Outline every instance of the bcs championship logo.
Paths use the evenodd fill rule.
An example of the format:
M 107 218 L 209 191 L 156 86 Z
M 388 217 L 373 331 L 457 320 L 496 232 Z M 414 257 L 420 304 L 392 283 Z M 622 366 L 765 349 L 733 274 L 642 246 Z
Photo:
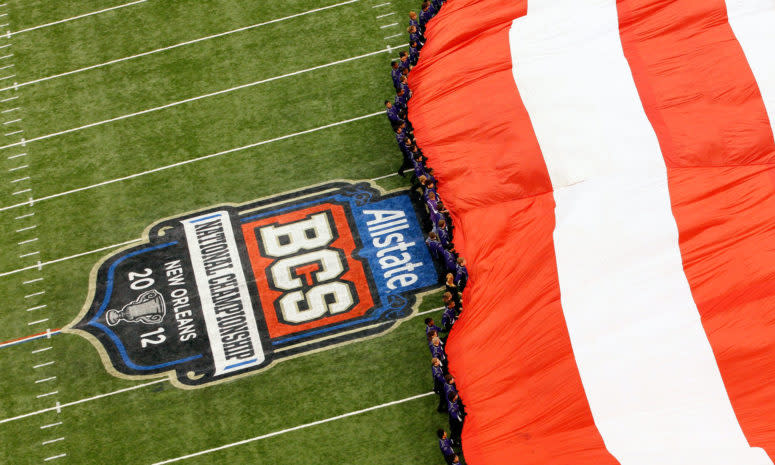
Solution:
M 384 332 L 412 313 L 416 294 L 437 286 L 438 275 L 424 241 L 413 204 L 406 191 L 383 196 L 368 183 L 336 182 L 239 206 L 221 206 L 160 222 L 148 229 L 147 242 L 104 259 L 92 274 L 92 293 L 79 318 L 65 330 L 84 335 L 98 347 L 109 370 L 124 376 L 167 375 L 181 387 L 203 385 L 259 370 L 284 357 Z

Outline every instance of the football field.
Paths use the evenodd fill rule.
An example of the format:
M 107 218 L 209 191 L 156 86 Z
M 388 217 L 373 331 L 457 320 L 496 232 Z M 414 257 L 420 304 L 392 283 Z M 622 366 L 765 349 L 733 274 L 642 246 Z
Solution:
M 381 102 L 393 95 L 388 63 L 406 41 L 406 12 L 418 8 L 418 0 L 289 0 L 280 2 L 237 0 L 144 0 L 121 3 L 99 0 L 49 2 L 10 0 L 0 6 L 0 330 L 0 463 L 154 464 L 159 463 L 362 464 L 441 463 L 434 430 L 446 426 L 446 415 L 436 414 L 422 320 L 442 304 L 438 291 L 418 298 L 413 314 L 384 333 L 276 363 L 264 371 L 193 389 L 182 389 L 161 376 L 133 380 L 111 374 L 92 343 L 81 335 L 59 331 L 77 319 L 89 297 L 90 273 L 104 257 L 141 244 L 147 227 L 165 219 L 223 204 L 239 205 L 336 180 L 368 181 L 386 193 L 406 188 L 409 181 L 394 175 L 401 160 Z

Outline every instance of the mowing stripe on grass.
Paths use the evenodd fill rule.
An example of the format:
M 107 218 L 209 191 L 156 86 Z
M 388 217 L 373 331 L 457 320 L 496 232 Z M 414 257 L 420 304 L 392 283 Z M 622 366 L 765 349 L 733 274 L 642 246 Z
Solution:
M 139 111 L 61 131 L 44 135 L 21 140 L 21 141 L 1 146 L 0 149 L 5 149 L 55 137 L 106 124 L 158 111 L 188 103 L 211 97 L 220 95 L 266 83 L 298 75 L 368 57 L 384 53 L 389 53 L 393 50 L 402 46 L 389 47 L 364 54 L 288 73 L 205 94 L 177 101 L 167 104 Z M 2 124 L 9 124 L 22 119 L 16 119 Z
M 325 129 L 384 114 L 384 111 L 380 111 L 313 128 L 242 146 L 194 158 L 148 170 L 86 186 L 38 198 L 32 198 L 26 202 L 0 207 L 0 211 L 10 210 L 36 202 L 44 201 L 95 188 L 140 177 L 142 176 L 207 159 L 248 149 L 275 142 L 319 131 Z
M 62 257 L 48 261 L 4 272 L 0 272 L 0 277 L 6 276 L 52 264 L 92 254 L 137 242 L 142 241 L 142 237 L 119 243 L 106 246 L 96 249 L 68 256 Z M 371 178 L 371 181 L 375 181 L 399 175 L 394 172 L 389 174 L 373 178 Z M 32 216 L 30 214 L 17 217 L 17 219 L 27 216 Z M 25 229 L 33 229 L 34 227 L 22 228 Z
M 174 458 L 155 463 L 152 465 L 162 465 L 184 460 L 222 450 L 281 435 L 287 433 L 319 425 L 350 417 L 415 400 L 433 395 L 432 391 L 397 400 L 350 412 L 340 415 L 308 423 L 265 434 L 251 438 L 213 448 Z
M 79 19 L 86 17 L 95 15 L 106 12 L 123 8 L 137 4 L 146 2 L 148 0 L 137 0 L 131 2 L 87 13 L 56 21 L 35 26 L 13 32 L 9 32 L 11 36 L 55 25 Z
M 0 89 L 0 91 L 26 86 L 90 70 L 99 68 L 153 54 L 200 42 L 211 39 L 225 36 L 294 18 L 357 2 L 360 0 L 347 0 L 347 1 L 306 11 L 299 13 L 231 30 L 187 41 L 155 49 L 93 65 L 24 82 Z

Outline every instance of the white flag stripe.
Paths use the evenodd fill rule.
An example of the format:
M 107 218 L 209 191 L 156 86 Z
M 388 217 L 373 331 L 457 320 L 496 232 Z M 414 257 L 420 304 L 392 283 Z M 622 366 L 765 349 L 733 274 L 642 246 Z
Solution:
M 773 56 L 773 46 L 775 46 L 775 0 L 726 0 L 727 11 L 730 25 L 743 50 L 747 60 L 752 70 L 763 98 L 771 127 L 775 134 L 775 60 Z
M 514 77 L 532 123 L 552 181 L 556 206 L 555 249 L 563 309 L 575 357 L 593 417 L 607 448 L 624 465 L 756 465 L 772 463 L 762 449 L 750 448 L 737 422 L 683 270 L 676 224 L 671 211 L 666 170 L 655 133 L 644 112 L 619 38 L 616 0 L 530 0 L 527 16 L 513 21 L 510 38 Z

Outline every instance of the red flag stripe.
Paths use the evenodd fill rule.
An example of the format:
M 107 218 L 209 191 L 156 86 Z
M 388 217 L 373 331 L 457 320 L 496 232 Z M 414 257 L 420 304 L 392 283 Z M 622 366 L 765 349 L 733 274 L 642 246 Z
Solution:
M 546 464 L 605 465 L 618 463 L 607 451 L 592 419 L 573 355 L 561 307 L 552 236 L 555 207 L 548 173 L 531 125 L 512 76 L 508 32 L 512 19 L 525 14 L 525 2 L 455 0 L 448 2 L 427 29 L 428 42 L 409 80 L 415 95 L 410 103 L 410 116 L 418 140 L 439 180 L 440 192 L 454 219 L 457 250 L 468 260 L 471 279 L 465 293 L 464 313 L 452 332 L 448 345 L 452 371 L 469 413 L 464 432 L 464 451 L 469 464 Z
M 656 2 L 645 0 L 618 0 L 621 40 L 645 109 L 657 135 L 666 164 L 672 208 L 679 230 L 679 242 L 686 274 L 736 416 L 751 446 L 764 448 L 771 459 L 775 459 L 775 328 L 772 317 L 775 304 L 775 191 L 772 163 L 775 159 L 775 144 L 763 100 L 750 66 L 728 22 L 724 0 L 684 0 L 677 2 Z

